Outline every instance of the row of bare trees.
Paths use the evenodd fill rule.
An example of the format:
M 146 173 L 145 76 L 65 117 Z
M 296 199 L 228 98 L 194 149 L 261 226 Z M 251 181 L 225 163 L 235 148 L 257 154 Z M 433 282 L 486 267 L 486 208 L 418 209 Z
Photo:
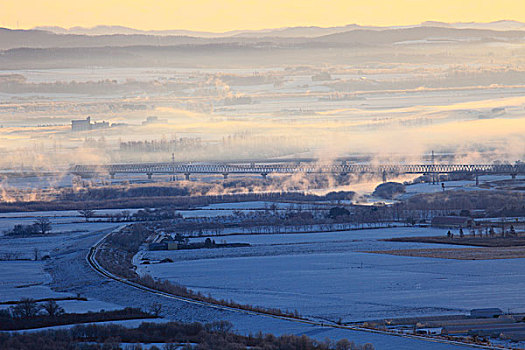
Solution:
M 14 226 L 11 230 L 6 232 L 7 235 L 20 236 L 32 235 L 37 234 L 46 235 L 52 230 L 52 226 L 50 220 L 46 217 L 40 217 L 35 220 L 33 224 L 27 225 L 18 224 Z
M 43 314 L 53 318 L 58 316 L 64 313 L 64 309 L 60 306 L 53 300 L 49 300 L 42 304 L 37 303 L 34 299 L 28 298 L 22 298 L 17 304 L 9 308 L 9 310 L 3 312 L 9 312 L 12 317 L 19 319 L 24 319 L 33 318 L 43 313 Z

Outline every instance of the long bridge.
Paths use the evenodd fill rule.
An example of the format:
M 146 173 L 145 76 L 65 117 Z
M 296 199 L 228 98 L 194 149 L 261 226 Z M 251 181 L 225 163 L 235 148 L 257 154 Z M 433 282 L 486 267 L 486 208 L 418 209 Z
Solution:
M 230 175 L 247 175 L 251 174 L 260 175 L 265 178 L 270 174 L 331 174 L 338 175 L 361 174 L 376 174 L 382 176 L 385 182 L 387 177 L 403 174 L 426 174 L 430 175 L 443 174 L 469 174 L 477 176 L 484 175 L 508 175 L 514 178 L 518 175 L 525 175 L 525 163 L 507 164 L 375 164 L 371 163 L 363 164 L 352 164 L 342 161 L 337 163 L 325 164 L 314 162 L 282 162 L 268 163 L 264 162 L 226 163 L 186 163 L 172 162 L 150 163 L 113 164 L 105 165 L 74 165 L 69 172 L 84 177 L 88 177 L 101 174 L 109 174 L 112 178 L 117 174 L 146 174 L 150 179 L 155 174 L 173 175 L 182 173 L 188 181 L 193 174 L 209 174 L 222 175 L 225 179 Z

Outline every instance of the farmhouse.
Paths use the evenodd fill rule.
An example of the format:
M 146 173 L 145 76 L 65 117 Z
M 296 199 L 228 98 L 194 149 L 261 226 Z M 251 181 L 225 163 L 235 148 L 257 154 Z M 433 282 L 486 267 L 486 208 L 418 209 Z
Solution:
M 174 240 L 167 238 L 163 238 L 163 239 L 157 242 L 153 242 L 148 245 L 148 249 L 151 251 L 164 250 L 177 250 L 178 248 L 178 243 Z

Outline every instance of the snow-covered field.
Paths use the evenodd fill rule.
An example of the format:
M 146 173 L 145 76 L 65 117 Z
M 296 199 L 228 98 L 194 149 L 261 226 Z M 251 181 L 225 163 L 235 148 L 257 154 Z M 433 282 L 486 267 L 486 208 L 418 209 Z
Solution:
M 59 298 L 81 295 L 87 297 L 89 301 L 59 301 L 60 305 L 70 312 L 96 311 L 102 309 L 108 310 L 128 306 L 140 307 L 146 309 L 155 301 L 163 303 L 163 315 L 170 320 L 207 322 L 227 319 L 234 323 L 236 331 L 245 334 L 261 331 L 278 335 L 287 334 L 307 335 L 320 340 L 348 338 L 358 343 L 373 342 L 375 349 L 411 349 L 415 346 L 426 349 L 445 349 L 446 345 L 377 334 L 310 326 L 268 318 L 220 311 L 191 305 L 145 293 L 105 279 L 89 269 L 84 259 L 87 251 L 104 233 L 95 233 L 103 228 L 107 232 L 116 224 L 78 223 L 81 232 L 43 237 L 23 238 L 0 237 L 0 249 L 24 252 L 30 255 L 36 246 L 40 252 L 50 252 L 50 261 L 0 261 L 0 301 L 16 300 L 23 297 L 38 298 L 52 297 Z M 259 254 L 280 253 L 284 259 L 294 259 L 294 255 L 287 250 L 294 247 L 308 250 L 318 246 L 328 256 L 330 250 L 339 245 L 344 248 L 347 244 L 363 244 L 353 248 L 366 247 L 379 238 L 404 235 L 441 234 L 440 230 L 426 230 L 414 228 L 358 231 L 345 233 L 296 234 L 292 235 L 230 236 L 223 238 L 230 242 L 248 241 L 259 250 Z M 292 294 L 285 289 L 278 294 L 270 288 L 277 280 L 266 279 L 265 275 L 283 276 L 285 261 L 279 258 L 273 262 L 279 265 L 273 271 L 267 270 L 269 260 L 264 262 L 264 256 L 252 257 L 261 259 L 264 263 L 250 272 L 253 276 L 249 278 L 233 278 L 238 283 L 248 280 L 259 286 L 268 303 L 289 303 Z M 187 261 L 192 270 L 195 263 L 219 261 L 218 269 L 229 261 L 244 260 L 238 257 L 233 259 L 219 258 L 196 261 Z M 212 277 L 206 272 L 201 275 L 208 286 L 213 286 L 220 276 L 228 273 L 227 269 Z M 246 288 L 245 297 L 260 299 L 252 289 Z M 359 262 L 351 269 L 364 271 L 368 263 L 363 260 L 363 267 Z M 142 321 L 126 321 L 117 323 L 127 326 L 136 326 Z M 297 301 L 303 304 L 308 297 L 299 291 Z M 209 250 L 208 253 L 233 252 L 237 249 Z M 254 268 L 253 263 L 257 261 L 250 259 L 251 263 L 239 265 L 247 269 Z M 298 262 L 285 267 L 291 272 L 297 268 Z M 310 304 L 324 305 L 315 298 Z M 232 293 L 232 299 L 243 299 Z M 177 264 L 164 264 L 171 269 Z M 312 255 L 316 260 L 320 253 Z M 323 264 L 319 272 L 324 273 Z M 274 300 L 268 299 L 274 293 Z M 307 256 L 299 250 L 299 255 Z M 11 305 L 1 305 L 5 309 Z M 297 281 L 290 279 L 292 284 Z
M 65 225 L 68 229 L 75 232 L 51 234 L 46 236 L 26 237 L 12 237 L 4 236 L 0 237 L 0 295 L 0 303 L 19 300 L 23 298 L 31 298 L 36 299 L 77 297 L 76 293 L 64 292 L 58 292 L 50 288 L 52 280 L 48 270 L 47 261 L 34 260 L 35 254 L 41 259 L 44 255 L 49 255 L 51 259 L 57 259 L 59 252 L 75 249 L 76 242 L 84 237 L 90 236 L 97 232 L 119 226 L 113 223 L 73 223 Z M 79 312 L 117 309 L 121 307 L 114 304 L 97 300 L 89 299 L 87 301 L 77 300 L 57 301 L 67 312 Z M 12 304 L 0 304 L 0 309 L 10 307 Z M 3 217 L 0 221 L 8 220 Z
M 50 281 L 50 276 L 44 272 L 44 268 L 45 262 L 39 261 L 0 261 L 0 294 L 1 298 L 0 302 L 15 301 L 24 298 L 32 298 L 39 299 L 51 297 L 65 297 L 73 295 L 66 295 L 52 291 L 47 285 Z
M 61 298 L 76 297 L 76 293 L 60 292 L 52 290 L 49 285 L 51 282 L 51 277 L 45 270 L 45 263 L 41 261 L 0 261 L 0 303 L 17 301 L 23 298 L 41 299 L 50 298 Z M 56 302 L 67 312 L 79 312 L 120 309 L 120 306 L 110 303 L 92 299 L 85 300 L 64 300 Z M 6 309 L 14 304 L 0 304 L 0 309 Z
M 381 229 L 328 233 L 264 235 L 243 235 L 224 237 L 224 241 L 250 243 L 253 247 L 239 248 L 190 250 L 185 251 L 141 252 L 135 259 L 140 273 L 148 273 L 156 277 L 167 279 L 221 299 L 231 299 L 243 303 L 293 310 L 297 309 L 302 315 L 323 319 L 351 321 L 367 319 L 416 315 L 436 315 L 450 313 L 464 313 L 473 308 L 494 306 L 513 311 L 525 311 L 523 304 L 524 299 L 519 297 L 521 289 L 525 287 L 525 274 L 522 270 L 523 259 L 501 260 L 467 261 L 407 257 L 372 254 L 364 251 L 417 248 L 438 248 L 444 246 L 413 243 L 385 242 L 378 239 L 406 236 L 444 235 L 443 229 L 424 228 L 389 228 Z M 175 263 L 141 265 L 140 260 L 146 256 L 154 262 L 169 256 Z
M 107 325 L 109 324 L 113 325 L 117 325 L 129 328 L 134 328 L 140 326 L 143 322 L 152 323 L 162 323 L 169 322 L 168 320 L 160 318 L 154 319 L 149 318 L 145 319 L 138 319 L 115 321 L 111 321 L 93 322 L 89 324 L 103 325 Z M 64 325 L 47 327 L 33 329 L 29 329 L 21 331 L 0 331 L 0 333 L 31 333 L 49 330 L 62 330 L 72 328 L 78 325 L 76 324 L 72 324 L 68 325 Z
M 56 225 L 51 233 L 45 236 L 39 235 L 32 237 L 0 236 L 0 257 L 5 257 L 6 253 L 10 259 L 33 259 L 35 248 L 38 252 L 39 258 L 45 255 L 53 256 L 53 252 L 63 248 L 74 246 L 75 240 L 85 235 L 90 235 L 95 231 L 103 230 L 117 226 L 115 223 L 92 223 L 78 222 L 59 225 Z M 7 219 L 1 219 L 1 222 Z
M 101 223 L 90 223 L 86 226 L 85 219 L 80 215 L 78 211 L 72 210 L 66 211 L 47 211 L 25 212 L 14 212 L 0 213 L 0 236 L 4 235 L 5 232 L 11 230 L 16 224 L 28 225 L 33 224 L 38 218 L 43 217 L 49 219 L 52 226 L 51 233 L 68 233 L 72 231 L 79 231 L 88 229 L 102 229 L 115 224 Z M 95 210 L 95 216 L 99 216 L 110 214 L 115 214 L 122 213 L 123 209 L 105 209 L 101 210 Z M 140 209 L 127 209 L 126 211 L 132 214 Z M 96 217 L 90 220 L 97 220 Z
M 399 198 L 404 198 L 415 194 L 424 193 L 432 193 L 439 192 L 443 190 L 440 184 L 419 183 L 406 186 L 406 193 Z M 476 185 L 475 180 L 462 180 L 458 181 L 449 181 L 443 182 L 446 190 L 483 190 L 485 189 Z M 479 177 L 479 181 L 480 185 L 486 184 L 490 184 L 491 182 L 498 181 L 510 180 L 510 176 L 496 175 L 487 175 Z M 517 176 L 515 180 L 521 180 L 525 179 L 525 176 Z
M 314 204 L 301 204 L 263 201 L 246 201 L 248 202 L 226 203 L 219 203 L 201 207 L 196 210 L 188 210 L 178 211 L 184 218 L 195 217 L 215 217 L 232 215 L 236 211 L 242 211 L 247 212 L 257 210 L 271 209 L 273 205 L 277 210 L 294 209 L 306 209 L 319 207 L 319 205 Z

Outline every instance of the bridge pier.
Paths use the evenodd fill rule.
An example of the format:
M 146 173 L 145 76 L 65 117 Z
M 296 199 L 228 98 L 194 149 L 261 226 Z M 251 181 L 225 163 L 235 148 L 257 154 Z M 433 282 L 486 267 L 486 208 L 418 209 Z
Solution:
M 222 174 L 224 178 L 225 181 L 227 179 L 229 174 L 228 173 L 224 173 Z
M 383 183 L 386 183 L 387 181 L 387 175 L 385 170 L 383 170 L 382 175 L 382 179 Z
M 192 174 L 188 173 L 183 174 L 185 175 L 185 180 L 188 181 L 190 180 L 190 175 Z
M 511 176 L 512 180 L 515 180 L 517 176 L 517 174 L 516 173 L 512 173 Z
M 147 173 L 147 176 L 150 181 L 152 179 L 152 175 L 154 174 L 151 173 Z
M 261 175 L 265 181 L 267 179 L 267 175 L 269 174 L 266 173 L 261 173 Z
M 114 179 L 115 177 L 115 173 L 111 173 L 109 174 L 111 179 Z
M 476 172 L 475 176 L 476 186 L 479 186 L 479 176 Z

